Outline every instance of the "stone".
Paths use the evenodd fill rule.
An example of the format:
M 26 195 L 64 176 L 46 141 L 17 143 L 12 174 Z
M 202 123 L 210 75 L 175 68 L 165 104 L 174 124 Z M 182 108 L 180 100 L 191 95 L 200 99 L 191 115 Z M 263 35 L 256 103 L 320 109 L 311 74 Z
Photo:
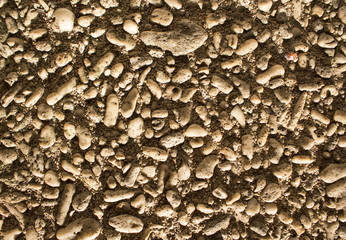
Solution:
M 279 185 L 274 183 L 270 183 L 262 190 L 260 195 L 262 200 L 266 202 L 273 202 L 278 199 L 281 195 L 281 189 Z
M 60 33 L 65 32 L 70 32 L 73 30 L 74 26 L 74 21 L 75 17 L 74 13 L 70 10 L 66 8 L 57 8 L 59 9 L 55 10 L 52 16 L 52 17 L 54 20 L 52 24 L 52 28 L 54 32 Z
M 204 128 L 197 124 L 193 124 L 191 125 L 186 129 L 184 133 L 185 137 L 203 137 L 207 136 L 208 133 Z
M 208 236 L 212 235 L 223 229 L 225 229 L 229 226 L 230 222 L 230 216 L 228 215 L 224 215 L 220 216 L 216 216 L 206 222 L 205 228 L 203 229 L 203 233 Z
M 169 11 L 165 9 L 161 8 L 155 8 L 151 14 L 150 18 L 152 22 L 159 24 L 163 26 L 168 26 L 172 23 L 173 19 L 173 14 Z
M 16 151 L 12 149 L 4 148 L 6 149 L 0 149 L 0 161 L 5 165 L 7 165 L 11 164 L 17 159 L 18 155 Z
M 345 177 L 346 177 L 346 163 L 341 163 L 337 164 L 331 164 L 321 171 L 320 176 L 321 180 L 327 183 L 333 183 Z
M 185 19 L 178 22 L 174 30 L 163 32 L 149 31 L 145 31 L 140 35 L 140 39 L 144 42 L 145 45 L 158 47 L 166 51 L 170 51 L 175 56 L 185 55 L 194 51 L 203 45 L 206 40 L 207 40 L 208 36 L 207 32 L 203 28 L 197 24 L 193 23 L 186 19 Z
M 219 161 L 216 155 L 210 155 L 206 157 L 205 157 L 199 165 L 197 166 L 196 171 L 195 173 L 197 178 L 202 179 L 208 179 L 212 177 L 214 173 L 214 169 L 219 162 Z

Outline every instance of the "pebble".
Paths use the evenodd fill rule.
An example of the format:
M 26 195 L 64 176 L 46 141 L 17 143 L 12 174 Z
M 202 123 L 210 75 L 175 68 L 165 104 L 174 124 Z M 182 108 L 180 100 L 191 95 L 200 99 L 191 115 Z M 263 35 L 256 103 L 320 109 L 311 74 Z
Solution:
M 292 159 L 292 163 L 299 164 L 310 164 L 314 162 L 314 159 L 309 156 L 305 155 L 295 155 L 297 156 L 293 156 Z
M 250 201 L 249 200 L 246 208 L 245 211 L 247 215 L 252 216 L 253 216 L 259 213 L 260 211 L 260 205 L 258 201 L 254 198 L 253 197 Z
M 156 147 L 151 147 L 143 146 L 142 148 L 142 152 L 145 156 L 153 158 L 155 160 L 163 162 L 167 160 L 168 158 L 168 152 L 160 148 Z
M 230 82 L 227 81 L 216 75 L 215 74 L 212 78 L 212 80 L 211 85 L 215 87 L 221 92 L 225 94 L 229 94 L 233 89 L 233 87 Z
M 181 196 L 176 192 L 172 190 L 168 190 L 170 191 L 167 191 L 166 196 L 167 200 L 174 209 L 180 206 L 181 202 Z
M 342 23 L 345 24 L 346 24 L 346 6 L 343 6 L 339 8 L 338 12 L 338 16 Z
M 144 133 L 145 129 L 144 122 L 142 118 L 141 117 L 137 117 L 137 118 L 131 120 L 128 125 L 128 128 L 127 132 L 129 137 L 131 138 L 135 138 L 139 137 Z
M 279 198 L 280 198 L 281 194 L 281 189 L 279 185 L 274 183 L 269 183 L 271 184 L 267 184 L 265 188 L 262 190 L 260 195 L 262 200 L 265 202 L 273 202 Z
M 65 185 L 65 186 L 61 196 L 57 214 L 56 217 L 56 223 L 60 226 L 62 226 L 64 223 L 67 215 L 69 211 L 70 206 L 72 201 L 73 196 L 76 190 L 76 186 L 73 184 L 69 183 Z
M 209 155 L 202 160 L 196 168 L 195 173 L 196 177 L 200 179 L 210 179 L 214 174 L 214 170 L 219 161 L 216 155 Z
M 11 149 L 5 148 L 4 149 L 0 149 L 0 161 L 5 165 L 7 165 L 11 164 L 17 159 L 18 155 L 15 150 Z
M 154 80 L 148 79 L 146 84 L 150 91 L 158 100 L 161 99 L 162 93 L 162 91 L 159 85 Z
M 63 127 L 65 139 L 66 137 L 69 140 L 73 139 L 76 135 L 76 130 L 75 126 L 71 123 L 70 122 L 66 122 Z
M 338 122 L 342 124 L 346 125 L 346 112 L 341 110 L 336 110 L 333 117 L 334 121 Z
M 258 3 L 258 9 L 264 12 L 269 12 L 271 8 L 273 3 L 272 4 L 272 0 L 259 0 Z
M 123 48 L 127 51 L 129 51 L 133 50 L 136 46 L 136 42 L 131 36 L 131 35 L 126 33 L 125 36 L 122 35 L 115 31 L 111 29 L 112 30 L 107 31 L 106 36 L 107 40 L 111 43 L 118 46 L 119 47 Z
M 273 175 L 280 179 L 284 180 L 288 180 L 291 177 L 293 170 L 292 166 L 288 163 L 282 163 L 274 167 L 273 171 Z
M 124 99 L 121 108 L 121 112 L 124 118 L 128 118 L 131 117 L 136 107 L 137 101 L 140 95 L 139 96 L 139 92 L 137 88 L 133 88 L 127 95 Z
M 253 158 L 254 150 L 254 146 L 253 148 L 254 142 L 253 137 L 249 134 L 242 136 L 241 141 L 242 139 L 242 151 L 243 155 L 247 156 L 250 160 Z
M 320 176 L 321 180 L 327 183 L 333 183 L 345 177 L 346 177 L 346 163 L 340 163 L 338 164 L 331 164 L 329 165 L 321 171 Z
M 192 73 L 190 69 L 180 69 L 172 78 L 172 82 L 175 83 L 181 84 L 187 81 L 192 77 Z
M 166 148 L 169 149 L 173 147 L 181 144 L 185 141 L 184 136 L 181 132 L 177 132 L 165 136 L 160 139 L 160 145 L 161 145 Z
M 230 216 L 228 215 L 222 215 L 220 216 L 216 216 L 206 222 L 205 228 L 203 229 L 203 233 L 208 236 L 210 236 L 214 234 L 223 229 L 225 229 L 229 226 L 230 222 Z
M 191 171 L 187 163 L 183 161 L 180 166 L 178 170 L 178 177 L 180 181 L 185 181 L 189 179 L 191 175 Z
M 165 218 L 169 218 L 173 217 L 173 215 L 174 211 L 170 205 L 163 205 L 158 207 L 157 207 L 155 211 L 155 214 L 159 217 Z
M 343 178 L 327 186 L 326 191 L 328 197 L 335 198 L 341 198 L 346 197 L 346 178 Z
M 76 195 L 73 199 L 72 203 L 72 207 L 78 212 L 82 212 L 87 209 L 91 200 L 92 196 L 89 191 L 84 191 Z
M 55 62 L 58 67 L 63 67 L 70 63 L 73 59 L 73 57 L 71 53 L 67 52 L 60 52 L 62 53 L 58 53 L 56 56 Z
M 115 125 L 116 123 L 118 118 L 119 108 L 119 99 L 116 94 L 110 94 L 107 98 L 106 105 L 106 109 L 103 123 L 104 121 L 105 126 L 110 127 L 116 126 Z
M 173 14 L 169 11 L 162 8 L 157 8 L 152 11 L 150 18 L 152 22 L 159 24 L 163 26 L 168 26 L 172 23 L 173 19 Z
M 123 200 L 132 198 L 134 196 L 135 192 L 131 190 L 123 189 L 125 190 L 106 190 L 104 194 L 104 201 L 110 203 L 121 201 Z
M 68 94 L 70 94 L 75 88 L 77 82 L 75 81 L 78 80 L 74 77 L 73 76 L 70 80 L 63 84 L 59 87 L 57 89 L 55 92 L 48 94 L 48 97 L 47 95 L 46 100 L 47 104 L 52 106 L 56 104 L 58 102 L 65 96 Z
M 323 48 L 334 48 L 336 47 L 338 43 L 337 42 L 334 38 L 333 36 L 323 33 L 319 35 L 317 42 L 318 45 Z
M 55 10 L 52 16 L 52 17 L 54 20 L 52 24 L 52 28 L 54 32 L 60 33 L 65 32 L 70 32 L 72 31 L 74 27 L 74 23 L 75 17 L 74 13 L 70 10 L 66 8 L 57 8 L 59 9 Z
M 182 8 L 182 4 L 180 0 L 164 0 L 167 5 L 172 8 L 178 9 L 178 10 Z
M 238 104 L 237 106 L 236 106 L 232 109 L 231 114 L 238 122 L 242 128 L 244 128 L 246 124 L 245 116 L 243 112 L 239 106 Z
M 208 133 L 204 128 L 197 124 L 192 124 L 185 130 L 184 135 L 186 137 L 191 137 L 189 138 L 196 137 L 203 137 L 207 136 Z
M 82 238 L 80 239 L 87 240 L 93 240 L 97 238 L 100 235 L 102 227 L 100 223 L 96 220 L 92 218 L 79 218 L 68 224 L 65 228 L 60 228 L 56 233 L 56 237 L 58 240 L 75 239 Z
M 277 213 L 277 209 L 278 209 L 276 204 L 274 203 L 265 203 L 264 205 L 264 209 L 267 214 L 271 215 L 275 215 Z
M 215 26 L 222 24 L 226 21 L 226 15 L 222 14 L 211 13 L 207 15 L 206 20 L 206 25 L 207 29 L 210 29 L 214 27 Z
M 275 65 L 273 66 L 265 71 L 265 72 L 258 74 L 256 78 L 256 82 L 260 84 L 265 84 L 270 80 L 276 77 L 282 77 L 285 73 L 285 69 L 280 65 Z
M 105 69 L 110 65 L 114 58 L 114 54 L 110 52 L 108 52 L 100 58 L 93 68 L 92 71 L 89 72 L 88 77 L 91 81 L 93 81 L 100 77 L 104 72 Z
M 42 148 L 48 148 L 52 146 L 56 141 L 56 134 L 54 129 L 52 126 L 46 125 L 46 126 L 42 128 L 40 135 L 40 139 L 39 144 Z
M 125 20 L 123 24 L 123 29 L 130 34 L 137 34 L 138 32 L 138 25 L 132 20 Z
M 278 218 L 282 223 L 287 224 L 287 225 L 292 223 L 293 222 L 293 218 L 292 218 L 290 213 L 285 211 L 282 211 L 277 214 Z
M 222 188 L 220 187 L 215 188 L 212 192 L 213 196 L 218 198 L 221 199 L 227 199 L 228 195 L 226 191 Z
M 51 170 L 48 170 L 44 175 L 43 179 L 46 184 L 51 187 L 59 187 L 60 185 L 60 181 L 57 174 L 55 174 L 57 173 Z
M 91 134 L 88 128 L 78 126 L 76 130 L 76 134 L 78 138 L 79 142 L 79 146 L 83 151 L 91 146 Z
M 207 32 L 200 26 L 185 19 L 178 22 L 174 30 L 163 32 L 149 31 L 145 31 L 141 33 L 140 38 L 144 43 L 145 45 L 158 47 L 165 51 L 170 51 L 175 56 L 185 55 L 194 51 L 198 48 L 202 46 L 208 37 Z
M 252 52 L 258 47 L 258 44 L 257 40 L 253 39 L 248 39 L 239 46 L 235 52 L 238 56 L 243 56 Z

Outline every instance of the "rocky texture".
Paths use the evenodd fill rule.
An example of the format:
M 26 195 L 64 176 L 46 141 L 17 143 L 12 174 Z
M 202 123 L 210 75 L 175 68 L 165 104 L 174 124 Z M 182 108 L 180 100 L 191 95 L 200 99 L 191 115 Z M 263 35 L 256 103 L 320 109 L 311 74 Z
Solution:
M 111 0 L 17 1 L 0 0 L 0 239 L 12 240 L 74 239 L 103 240 L 134 239 L 228 239 L 346 239 L 346 174 L 345 163 L 346 132 L 345 83 L 346 61 L 345 33 L 346 13 L 345 1 L 335 0 L 256 0 L 135 0 L 127 1 Z

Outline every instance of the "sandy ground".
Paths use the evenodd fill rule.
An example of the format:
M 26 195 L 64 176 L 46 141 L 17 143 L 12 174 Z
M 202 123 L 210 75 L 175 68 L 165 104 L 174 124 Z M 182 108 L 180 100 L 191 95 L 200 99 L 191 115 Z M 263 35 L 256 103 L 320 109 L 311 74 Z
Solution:
M 53 239 L 63 240 L 174 239 L 181 240 L 286 239 L 346 239 L 346 107 L 345 94 L 346 48 L 345 43 L 346 1 L 338 0 L 65 0 L 0 0 L 0 238 L 5 240 L 18 239 L 34 240 Z

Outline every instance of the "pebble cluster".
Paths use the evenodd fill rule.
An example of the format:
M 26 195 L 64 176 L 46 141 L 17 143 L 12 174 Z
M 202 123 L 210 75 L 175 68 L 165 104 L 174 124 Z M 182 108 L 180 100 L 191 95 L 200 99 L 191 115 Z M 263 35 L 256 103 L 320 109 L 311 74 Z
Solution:
M 5 240 L 140 239 L 226 239 L 288 239 L 346 239 L 346 107 L 345 92 L 346 48 L 345 44 L 346 2 L 341 0 L 238 0 L 76 0 L 58 1 L 0 0 L 0 237 Z

